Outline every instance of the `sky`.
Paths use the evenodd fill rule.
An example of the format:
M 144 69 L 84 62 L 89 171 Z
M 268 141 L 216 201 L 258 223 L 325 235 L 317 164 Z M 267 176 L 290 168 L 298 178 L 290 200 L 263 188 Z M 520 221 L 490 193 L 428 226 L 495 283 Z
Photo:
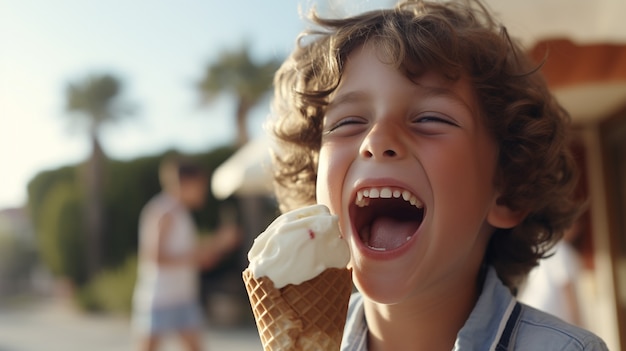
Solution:
M 172 148 L 185 152 L 200 152 L 235 141 L 234 100 L 224 95 L 209 106 L 201 106 L 195 85 L 202 77 L 206 66 L 217 59 L 219 52 L 236 49 L 248 41 L 255 59 L 262 61 L 272 58 L 284 58 L 294 48 L 296 35 L 308 26 L 300 13 L 314 5 L 332 15 L 350 14 L 386 5 L 392 1 L 378 0 L 271 0 L 266 1 L 248 0 L 219 1 L 215 0 L 109 0 L 105 1 L 87 0 L 0 0 L 0 209 L 25 205 L 27 183 L 40 171 L 80 162 L 87 158 L 90 150 L 85 132 L 65 109 L 66 88 L 69 83 L 80 81 L 91 74 L 112 73 L 124 82 L 123 99 L 135 104 L 137 109 L 134 114 L 104 128 L 101 135 L 102 147 L 109 157 L 122 160 L 155 154 Z M 254 138 L 262 135 L 262 124 L 269 111 L 269 98 L 252 111 L 250 129 Z

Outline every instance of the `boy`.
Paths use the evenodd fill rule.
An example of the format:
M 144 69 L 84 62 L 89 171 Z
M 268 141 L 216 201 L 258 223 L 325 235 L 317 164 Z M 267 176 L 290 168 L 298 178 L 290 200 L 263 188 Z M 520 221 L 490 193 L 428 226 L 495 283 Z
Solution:
M 198 351 L 202 349 L 200 332 L 202 324 L 202 316 L 199 304 L 197 280 L 198 267 L 208 267 L 218 262 L 221 256 L 235 248 L 239 241 L 239 231 L 235 228 L 221 229 L 212 239 L 201 243 L 196 240 L 197 229 L 190 211 L 203 207 L 206 195 L 208 177 L 205 171 L 197 165 L 181 158 L 168 158 L 162 162 L 159 172 L 159 178 L 163 191 L 148 202 L 141 212 L 139 227 L 139 259 L 138 276 L 133 299 L 133 318 L 134 326 L 139 334 L 139 349 L 145 351 L 157 350 L 162 338 L 169 333 L 176 333 L 187 351 Z
M 570 198 L 576 179 L 574 165 L 566 147 L 567 114 L 550 94 L 537 69 L 479 2 L 415 2 L 402 3 L 396 9 L 375 11 L 345 19 L 312 18 L 322 29 L 308 33 L 276 74 L 273 131 L 281 147 L 276 158 L 277 195 L 283 211 L 314 202 L 325 204 L 339 217 L 341 229 L 351 248 L 353 279 L 359 292 L 351 299 L 342 350 L 606 350 L 606 346 L 598 337 L 516 302 L 513 295 L 522 280 L 576 216 L 579 206 Z

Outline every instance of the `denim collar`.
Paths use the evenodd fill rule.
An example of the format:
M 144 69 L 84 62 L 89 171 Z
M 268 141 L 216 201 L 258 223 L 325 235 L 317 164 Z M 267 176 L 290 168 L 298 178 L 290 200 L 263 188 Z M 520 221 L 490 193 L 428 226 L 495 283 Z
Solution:
M 458 333 L 453 351 L 468 350 L 495 350 L 507 327 L 507 323 L 516 306 L 516 301 L 510 291 L 499 279 L 493 267 L 488 267 L 482 291 L 476 304 L 465 324 Z M 349 308 L 347 321 L 341 351 L 366 351 L 368 330 L 365 318 L 362 295 L 357 293 L 352 296 Z

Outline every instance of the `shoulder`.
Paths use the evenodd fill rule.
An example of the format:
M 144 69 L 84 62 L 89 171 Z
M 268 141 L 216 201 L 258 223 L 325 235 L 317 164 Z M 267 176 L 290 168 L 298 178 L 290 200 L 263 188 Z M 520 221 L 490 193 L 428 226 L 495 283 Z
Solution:
M 368 330 L 364 315 L 363 298 L 359 292 L 352 294 L 350 299 L 344 331 L 341 349 L 343 351 L 362 351 L 367 349 L 366 344 Z
M 355 292 L 350 296 L 348 312 L 348 317 L 349 317 L 362 310 L 363 303 L 363 299 L 362 295 L 358 292 Z
M 145 205 L 142 210 L 142 215 L 146 216 L 155 217 L 159 217 L 166 213 L 175 213 L 179 207 L 177 201 L 173 198 L 167 194 L 162 192 L 152 197 Z
M 164 207 L 168 207 L 171 201 L 169 197 L 164 193 L 162 192 L 155 195 L 149 199 L 149 200 L 144 206 L 142 210 L 144 212 L 151 212 L 159 209 Z
M 522 304 L 522 306 L 517 334 L 515 340 L 516 350 L 555 350 L 572 351 L 577 350 L 594 351 L 609 350 L 604 342 L 596 335 L 588 331 L 569 324 L 551 315 Z
M 368 328 L 367 327 L 365 320 L 363 302 L 363 296 L 358 292 L 356 292 L 351 295 L 348 307 L 345 329 L 345 334 L 351 334 Z

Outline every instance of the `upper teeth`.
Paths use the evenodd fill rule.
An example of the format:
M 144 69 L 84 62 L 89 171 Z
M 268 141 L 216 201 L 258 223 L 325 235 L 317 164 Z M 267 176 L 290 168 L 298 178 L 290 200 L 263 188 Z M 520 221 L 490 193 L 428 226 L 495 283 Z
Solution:
M 355 204 L 360 207 L 364 207 L 369 205 L 370 199 L 375 198 L 401 198 L 408 202 L 412 205 L 420 209 L 423 208 L 423 203 L 413 194 L 410 191 L 397 188 L 385 187 L 379 188 L 368 188 L 359 190 L 356 197 Z

